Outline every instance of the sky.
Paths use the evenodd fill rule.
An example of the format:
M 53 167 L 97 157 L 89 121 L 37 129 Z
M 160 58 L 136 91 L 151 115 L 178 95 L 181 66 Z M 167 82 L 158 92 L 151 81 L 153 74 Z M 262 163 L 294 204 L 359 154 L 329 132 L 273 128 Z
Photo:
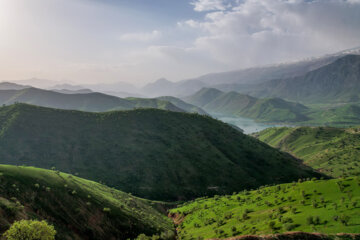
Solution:
M 0 80 L 16 80 L 34 78 L 48 79 L 76 84 L 84 84 L 125 82 L 140 86 L 163 77 L 176 82 L 208 73 L 226 71 L 295 60 L 332 53 L 346 49 L 360 46 L 360 0 L 0 0 Z

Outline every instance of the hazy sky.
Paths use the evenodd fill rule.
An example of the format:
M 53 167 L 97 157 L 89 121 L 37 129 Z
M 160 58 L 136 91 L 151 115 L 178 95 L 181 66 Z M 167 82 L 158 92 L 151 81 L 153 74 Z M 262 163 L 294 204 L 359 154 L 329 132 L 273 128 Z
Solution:
M 334 52 L 349 48 L 360 46 L 360 0 L 167 0 L 0 0 L 0 80 L 24 79 L 34 77 L 66 81 L 74 83 L 90 83 L 123 81 L 139 85 L 164 77 L 175 81 L 200 75 L 205 73 L 238 69 L 251 66 L 287 61 Z

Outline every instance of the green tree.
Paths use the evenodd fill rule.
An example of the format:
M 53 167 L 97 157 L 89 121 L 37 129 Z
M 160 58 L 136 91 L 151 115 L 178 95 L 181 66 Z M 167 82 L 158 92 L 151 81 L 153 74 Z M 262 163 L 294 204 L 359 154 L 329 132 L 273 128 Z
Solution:
M 55 239 L 56 231 L 53 226 L 48 224 L 46 221 L 28 220 L 21 220 L 13 223 L 11 227 L 4 233 L 5 239 L 10 240 L 53 240 Z

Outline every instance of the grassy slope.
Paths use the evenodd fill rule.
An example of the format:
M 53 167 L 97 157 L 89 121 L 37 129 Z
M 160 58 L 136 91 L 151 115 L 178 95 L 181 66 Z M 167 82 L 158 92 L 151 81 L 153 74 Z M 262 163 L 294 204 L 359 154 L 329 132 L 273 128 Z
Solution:
M 92 113 L 51 109 L 22 104 L 0 108 L 0 158 L 2 163 L 18 165 L 23 164 L 46 168 L 54 166 L 65 172 L 78 172 L 82 177 L 103 182 L 127 192 L 150 199 L 169 200 L 185 199 L 214 194 L 224 194 L 270 183 L 280 183 L 317 174 L 288 155 L 280 152 L 253 138 L 243 134 L 229 125 L 205 116 L 150 109 L 101 113 Z
M 267 234 L 277 232 L 297 231 L 331 233 L 337 233 L 341 232 L 352 233 L 360 233 L 360 178 L 354 176 L 353 178 L 343 179 L 308 181 L 300 183 L 293 183 L 261 188 L 258 190 L 231 195 L 206 199 L 200 199 L 171 210 L 172 215 L 177 216 L 177 220 L 183 220 L 178 229 L 180 239 L 195 239 L 199 237 L 201 239 L 218 237 L 222 238 L 239 235 L 254 234 Z M 335 221 L 333 216 L 349 216 L 350 220 L 346 227 L 339 220 Z M 309 224 L 306 219 L 310 216 L 314 217 L 319 216 L 319 224 Z M 274 228 L 270 228 L 269 224 L 272 220 L 275 223 Z M 344 187 L 340 190 L 339 184 Z M 244 217 L 245 211 L 249 213 Z M 237 229 L 232 230 L 233 226 Z
M 143 232 L 150 235 L 157 232 L 172 230 L 172 223 L 159 212 L 152 208 L 150 201 L 140 199 L 100 184 L 60 172 L 30 167 L 20 167 L 8 165 L 0 165 L 0 232 L 5 231 L 14 220 L 25 219 L 45 219 L 52 224 L 54 224 L 57 231 L 57 239 L 122 239 L 134 237 Z M 109 208 L 111 212 L 105 212 L 103 208 Z
M 357 128 L 342 129 L 338 128 L 322 127 L 308 127 L 288 128 L 285 127 L 281 128 L 270 128 L 255 134 L 256 137 L 261 140 L 274 147 L 280 148 L 282 150 L 290 153 L 304 160 L 306 164 L 327 174 L 336 177 L 343 176 L 360 175 L 360 130 Z
M 304 122 L 299 122 L 299 124 L 309 124 L 320 125 L 343 126 L 347 126 L 356 125 L 360 124 L 360 106 L 353 104 L 346 104 L 338 106 L 331 107 L 327 107 L 323 108 L 317 107 L 310 108 L 306 115 L 308 116 L 309 120 Z

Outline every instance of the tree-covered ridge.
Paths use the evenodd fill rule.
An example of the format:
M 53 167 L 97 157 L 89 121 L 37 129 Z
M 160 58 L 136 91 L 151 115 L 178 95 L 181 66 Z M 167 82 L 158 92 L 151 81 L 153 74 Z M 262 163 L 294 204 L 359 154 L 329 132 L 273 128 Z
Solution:
M 293 231 L 316 232 L 328 234 L 343 233 L 358 233 L 360 224 L 360 178 L 355 177 L 345 179 L 323 180 L 308 179 L 286 184 L 264 187 L 251 191 L 245 191 L 224 196 L 216 196 L 212 198 L 201 198 L 178 207 L 170 211 L 178 226 L 177 230 L 180 239 L 195 239 L 224 238 L 241 235 L 258 235 Z
M 22 104 L 17 104 L 0 108 L 0 158 L 2 163 L 20 165 L 24 164 L 47 168 L 54 166 L 62 171 L 73 173 L 77 172 L 85 178 L 104 182 L 119 189 L 145 198 L 163 200 L 183 200 L 208 195 L 225 194 L 270 183 L 281 183 L 304 177 L 320 176 L 317 173 L 289 155 L 272 148 L 258 140 L 243 134 L 231 126 L 207 116 L 152 109 L 144 109 L 99 113 L 59 110 Z
M 157 233 L 173 231 L 172 223 L 164 215 L 153 208 L 157 203 L 135 197 L 104 185 L 68 174 L 60 172 L 55 169 L 48 170 L 31 167 L 25 167 L 5 165 L 0 165 L 0 232 L 2 233 L 7 230 L 13 221 L 23 219 L 34 219 L 45 220 L 54 225 L 57 232 L 57 239 L 120 239 L 133 238 L 142 233 L 150 235 Z
M 360 176 L 360 128 L 347 128 L 315 127 L 302 127 L 290 128 L 284 127 L 282 128 L 269 128 L 253 135 L 264 142 L 283 151 L 288 152 L 297 157 L 304 160 L 306 164 L 325 173 L 327 175 L 335 177 L 346 176 Z

